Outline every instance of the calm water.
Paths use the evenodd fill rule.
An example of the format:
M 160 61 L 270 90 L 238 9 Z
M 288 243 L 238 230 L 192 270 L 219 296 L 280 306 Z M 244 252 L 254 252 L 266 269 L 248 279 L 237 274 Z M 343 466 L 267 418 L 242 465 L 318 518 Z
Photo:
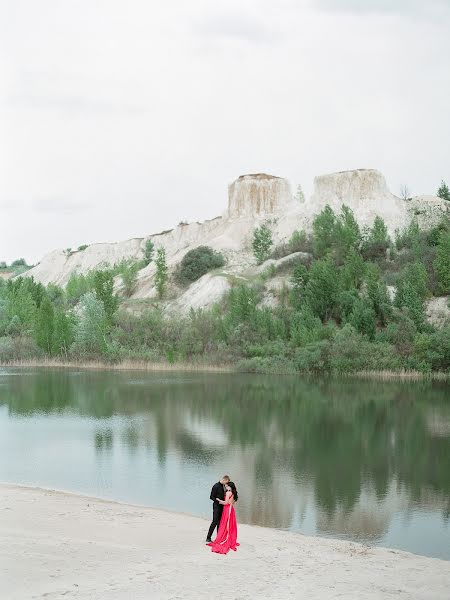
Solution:
M 223 375 L 117 373 L 72 371 L 0 370 L 0 481 L 37 485 L 208 516 L 210 512 L 209 488 L 224 472 L 231 473 L 240 493 L 237 518 L 242 522 L 349 539 L 450 559 L 450 385 L 441 383 L 387 383 L 356 381 L 307 381 L 296 378 Z

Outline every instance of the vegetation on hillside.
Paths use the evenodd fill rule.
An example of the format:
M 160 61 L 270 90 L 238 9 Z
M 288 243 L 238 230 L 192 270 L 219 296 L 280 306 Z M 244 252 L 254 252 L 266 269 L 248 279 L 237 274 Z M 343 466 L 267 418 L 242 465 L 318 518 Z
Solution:
M 208 272 L 214 269 L 219 268 L 225 265 L 225 260 L 222 254 L 207 246 L 200 246 L 187 252 L 175 270 L 174 277 L 177 282 L 181 285 L 188 285 L 201 277 Z
M 0 261 L 0 273 L 12 273 L 14 277 L 23 273 L 32 268 L 32 266 L 28 265 L 23 257 L 15 260 L 9 265 L 4 261 Z
M 315 218 L 312 235 L 296 231 L 288 242 L 275 249 L 267 233 L 253 239 L 263 240 L 264 256 L 293 256 L 291 260 L 269 270 L 251 281 L 234 286 L 221 303 L 207 310 L 191 311 L 188 316 L 164 314 L 162 302 L 155 301 L 152 307 L 136 315 L 122 308 L 114 287 L 114 277 L 121 276 L 124 284 L 123 296 L 132 293 L 137 269 L 135 262 L 126 261 L 113 268 L 93 271 L 85 275 L 72 274 L 65 291 L 53 285 L 45 287 L 29 278 L 19 278 L 0 283 L 0 362 L 56 355 L 65 359 L 102 359 L 108 361 L 131 359 L 204 362 L 235 365 L 241 370 L 253 372 L 348 372 L 364 370 L 389 370 L 450 371 L 450 323 L 436 329 L 426 318 L 426 302 L 431 296 L 450 294 L 450 220 L 445 220 L 432 230 L 423 232 L 414 221 L 391 240 L 383 220 L 377 217 L 371 228 L 361 230 L 350 209 L 344 206 L 338 215 L 328 206 Z M 204 246 L 186 255 L 174 274 L 188 284 L 223 262 L 223 257 Z M 158 297 L 164 299 L 170 279 L 164 248 L 157 248 L 155 262 Z M 265 282 L 275 273 L 285 278 L 286 285 L 278 291 L 278 305 L 270 308 L 263 303 Z

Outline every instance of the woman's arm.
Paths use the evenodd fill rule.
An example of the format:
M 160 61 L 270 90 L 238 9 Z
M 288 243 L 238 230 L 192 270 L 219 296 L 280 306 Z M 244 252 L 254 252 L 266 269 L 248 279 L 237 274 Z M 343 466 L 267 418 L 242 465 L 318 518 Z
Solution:
M 230 504 L 234 504 L 234 500 L 233 496 L 231 492 L 227 492 L 225 499 L 226 500 L 221 500 L 218 498 L 215 499 L 219 502 L 219 503 L 223 505 Z

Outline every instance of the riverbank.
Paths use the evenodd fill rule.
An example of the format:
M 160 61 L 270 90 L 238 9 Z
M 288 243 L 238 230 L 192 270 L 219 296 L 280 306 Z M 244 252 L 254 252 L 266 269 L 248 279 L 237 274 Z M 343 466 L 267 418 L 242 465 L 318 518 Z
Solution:
M 0 362 L 0 367 L 7 368 L 45 368 L 68 369 L 106 370 L 127 371 L 139 371 L 156 372 L 160 371 L 175 372 L 195 372 L 228 373 L 236 371 L 230 365 L 213 365 L 205 363 L 196 363 L 192 362 L 188 363 L 180 362 L 175 363 L 163 362 L 154 362 L 134 360 L 125 360 L 118 362 L 107 362 L 98 360 L 90 361 L 66 361 L 49 358 L 50 359 L 15 360 L 17 361 Z
M 349 600 L 382 599 L 447 600 L 450 587 L 450 563 L 394 550 L 367 547 L 350 542 L 311 537 L 275 530 L 245 525 L 239 527 L 240 550 L 227 556 L 214 555 L 203 543 L 208 522 L 193 516 L 122 504 L 60 492 L 0 484 L 0 563 L 2 596 L 11 600 L 28 600 L 32 598 L 92 600 L 107 598 L 111 600 L 175 600 L 200 600 L 210 598 L 214 589 L 222 590 L 223 595 L 234 600 L 252 600 L 259 597 L 282 600 L 306 597 L 310 600 L 342 598 Z
M 99 360 L 89 361 L 68 361 L 49 358 L 45 359 L 19 360 L 4 362 L 0 362 L 0 368 L 21 368 L 78 369 L 109 371 L 179 372 L 216 373 L 237 373 L 260 374 L 320 377 L 324 378 L 329 377 L 360 378 L 386 381 L 393 380 L 417 381 L 422 380 L 450 381 L 450 372 L 424 372 L 413 370 L 372 370 L 338 373 L 325 372 L 321 373 L 285 372 L 272 372 L 268 373 L 240 370 L 234 365 L 187 362 L 154 362 L 135 360 L 125 360 L 118 362 L 107 362 Z

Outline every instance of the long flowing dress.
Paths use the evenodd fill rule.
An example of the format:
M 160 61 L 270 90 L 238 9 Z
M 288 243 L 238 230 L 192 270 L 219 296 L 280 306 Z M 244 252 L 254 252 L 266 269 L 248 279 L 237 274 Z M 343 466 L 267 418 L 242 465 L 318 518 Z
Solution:
M 218 532 L 214 541 L 208 544 L 211 548 L 212 552 L 223 554 L 227 554 L 230 549 L 236 551 L 239 544 L 237 541 L 237 526 L 236 515 L 233 502 L 230 503 L 232 492 L 227 492 L 225 499 L 227 503 L 224 506 Z

